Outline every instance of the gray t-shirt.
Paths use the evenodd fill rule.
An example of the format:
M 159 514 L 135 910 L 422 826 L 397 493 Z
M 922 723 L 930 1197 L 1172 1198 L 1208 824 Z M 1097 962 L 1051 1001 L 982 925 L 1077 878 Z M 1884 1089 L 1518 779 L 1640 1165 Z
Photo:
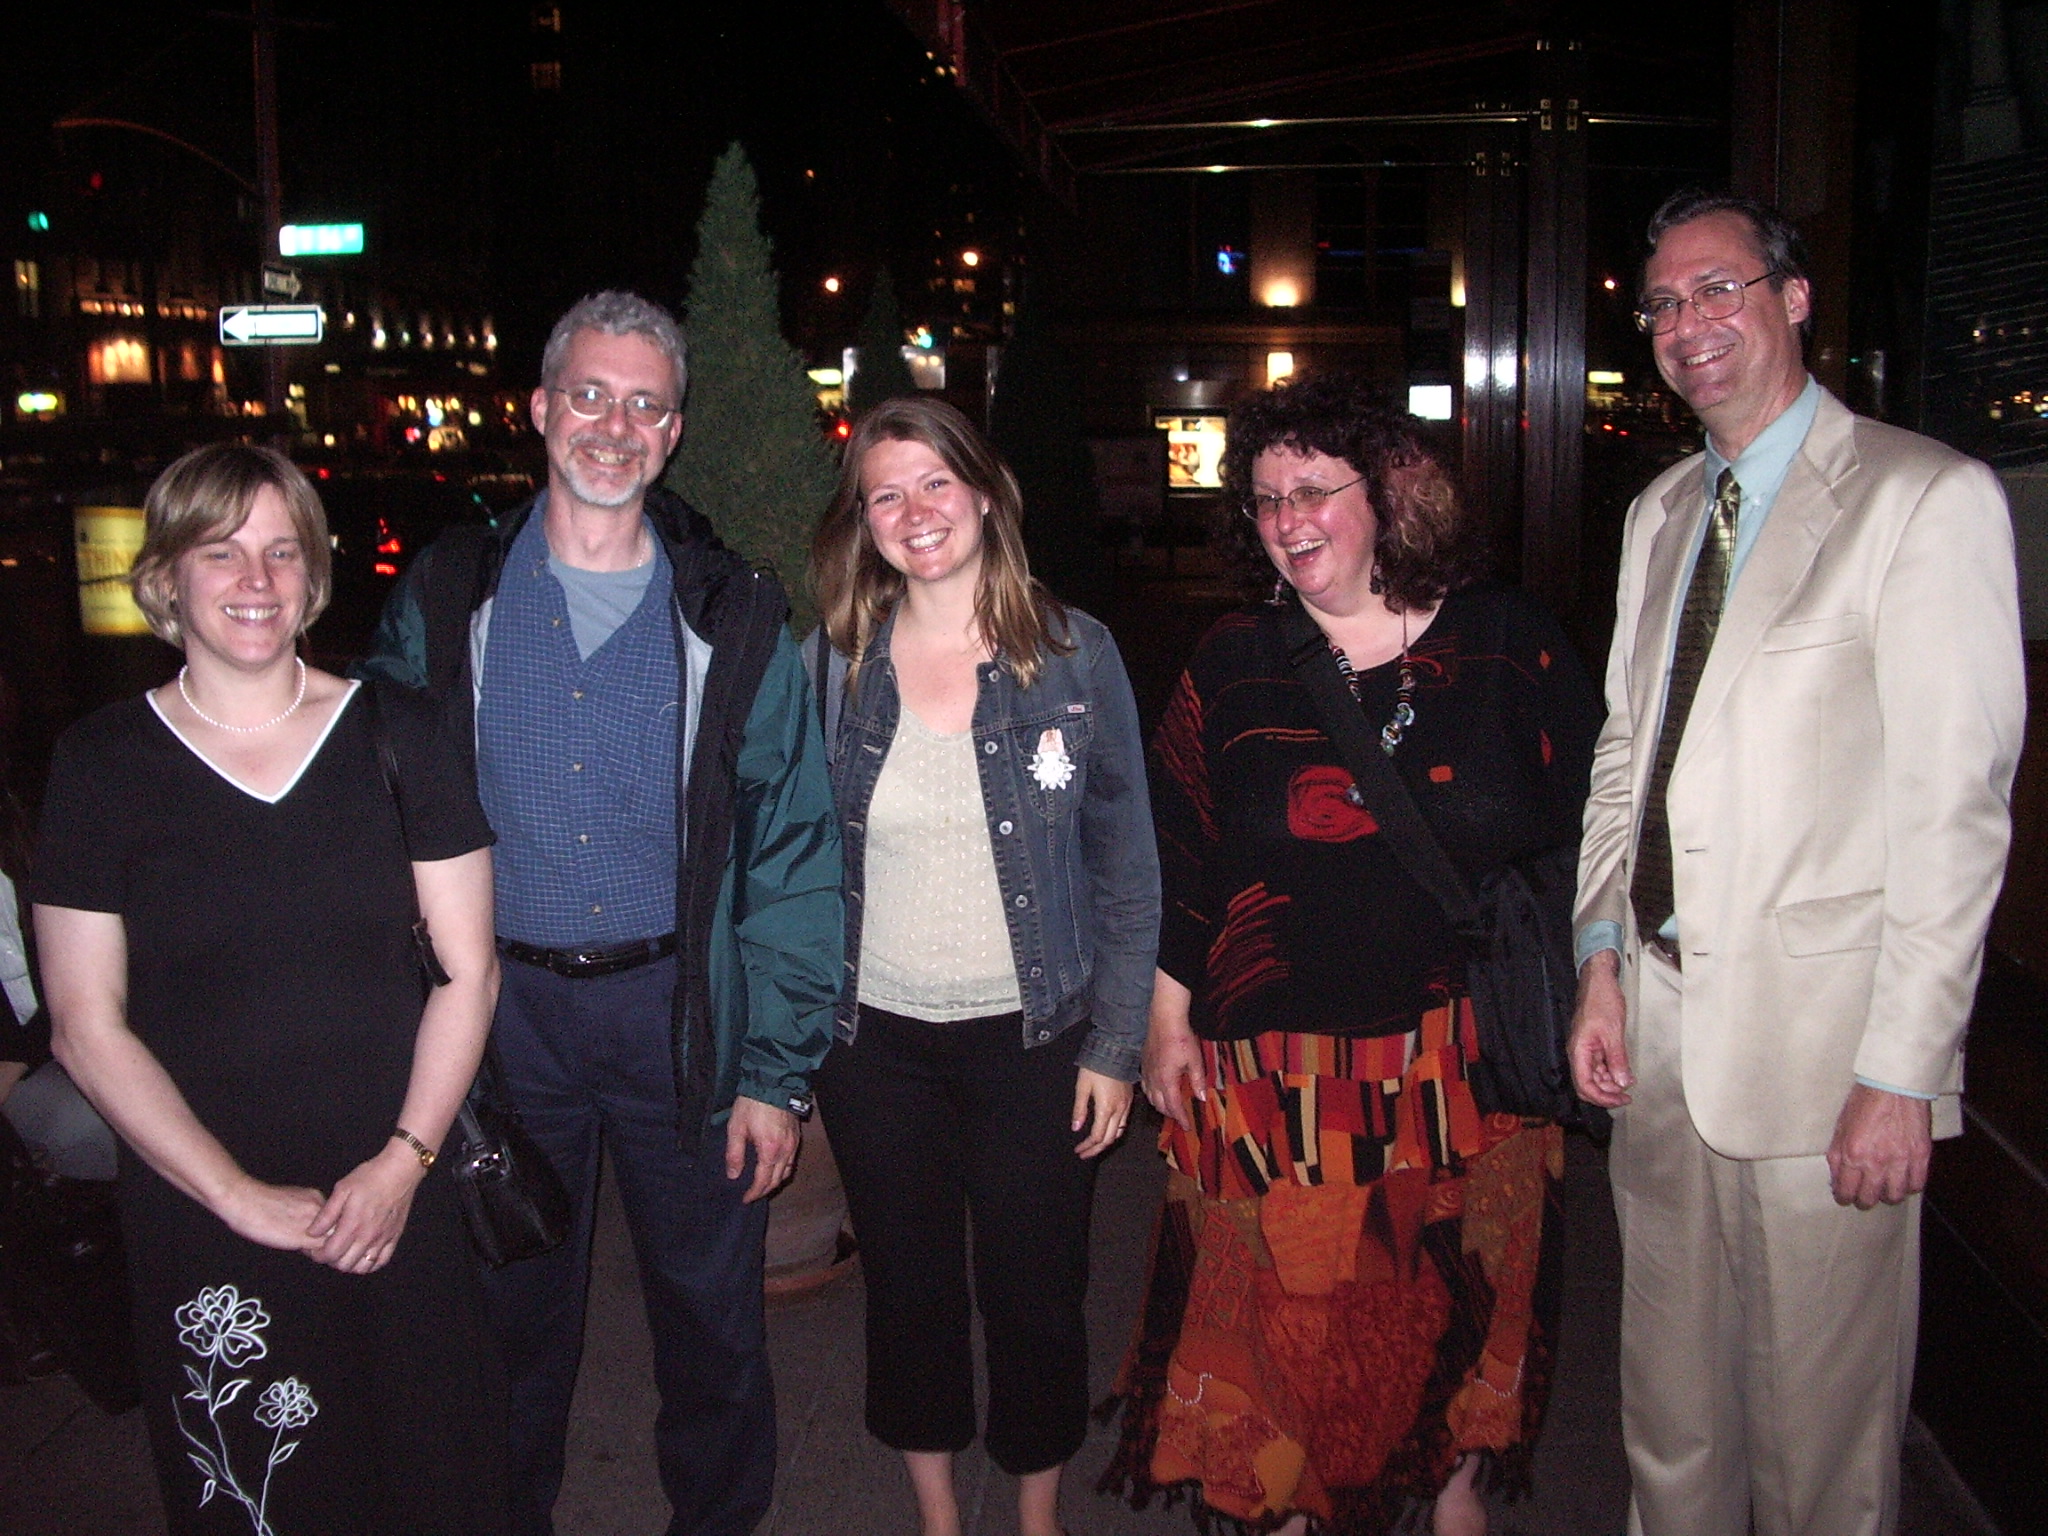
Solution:
M 658 562 L 650 560 L 634 568 L 620 571 L 593 571 L 571 567 L 550 553 L 549 568 L 564 590 L 573 634 L 581 657 L 586 660 L 628 619 L 641 603 Z

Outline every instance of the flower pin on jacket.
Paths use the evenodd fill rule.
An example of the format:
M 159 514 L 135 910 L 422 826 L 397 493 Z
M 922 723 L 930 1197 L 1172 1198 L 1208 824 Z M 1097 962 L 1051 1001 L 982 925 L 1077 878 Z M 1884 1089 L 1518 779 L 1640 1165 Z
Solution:
M 1049 727 L 1042 732 L 1030 763 L 1030 771 L 1038 786 L 1048 791 L 1067 788 L 1074 775 L 1074 764 L 1067 751 L 1062 731 L 1057 727 Z

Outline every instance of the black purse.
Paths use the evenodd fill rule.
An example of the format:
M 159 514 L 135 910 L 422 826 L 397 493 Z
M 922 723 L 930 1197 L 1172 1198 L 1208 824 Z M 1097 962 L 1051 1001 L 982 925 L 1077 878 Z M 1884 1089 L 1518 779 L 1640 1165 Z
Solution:
M 1467 1079 L 1480 1111 L 1548 1119 L 1604 1140 L 1612 1127 L 1608 1111 L 1577 1098 L 1566 1051 L 1576 992 L 1571 923 L 1577 860 L 1575 846 L 1546 850 L 1486 872 L 1475 893 L 1448 857 L 1387 756 L 1374 739 L 1317 625 L 1296 605 L 1282 619 L 1289 664 L 1303 684 L 1358 791 L 1407 871 L 1433 896 L 1468 947 L 1467 987 L 1478 1031 L 1478 1059 Z
M 566 1239 L 572 1214 L 563 1182 L 503 1098 L 495 1053 L 488 1046 L 477 1077 L 456 1116 L 462 1147 L 451 1168 L 473 1247 L 488 1266 L 498 1268 L 551 1251 Z
M 448 1162 L 473 1247 L 487 1265 L 495 1269 L 551 1251 L 567 1239 L 571 1205 L 562 1179 L 524 1129 L 505 1092 L 493 1042 L 487 1041 L 479 1069 L 454 1122 L 462 1146 Z M 393 751 L 373 684 L 363 684 L 381 777 L 404 825 L 404 804 Z M 425 917 L 417 912 L 416 894 L 412 941 L 423 997 L 451 979 L 436 954 Z

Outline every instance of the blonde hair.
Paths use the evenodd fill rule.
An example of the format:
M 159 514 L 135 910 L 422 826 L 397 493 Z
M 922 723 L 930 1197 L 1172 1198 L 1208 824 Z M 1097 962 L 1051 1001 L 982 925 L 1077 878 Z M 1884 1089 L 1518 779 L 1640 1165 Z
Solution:
M 240 442 L 223 442 L 202 447 L 179 458 L 158 477 L 144 498 L 145 537 L 129 576 L 130 588 L 153 634 L 171 645 L 182 646 L 184 637 L 175 601 L 175 566 L 192 549 L 232 536 L 246 522 L 256 497 L 265 486 L 277 489 L 300 542 L 309 588 L 300 632 L 310 627 L 328 603 L 331 592 L 331 550 L 324 510 L 309 481 L 292 462 L 276 450 Z
M 853 686 L 868 646 L 906 590 L 906 578 L 881 557 L 867 526 L 859 475 L 866 454 L 883 441 L 917 442 L 933 450 L 984 505 L 982 561 L 974 615 L 982 640 L 1001 656 L 1023 688 L 1033 684 L 1046 653 L 1067 654 L 1073 650 L 1064 609 L 1030 574 L 1021 531 L 1022 496 L 1013 473 L 960 411 L 940 401 L 915 397 L 884 400 L 857 420 L 845 449 L 838 486 L 812 540 L 808 580 L 832 646 L 850 659 L 848 683 Z

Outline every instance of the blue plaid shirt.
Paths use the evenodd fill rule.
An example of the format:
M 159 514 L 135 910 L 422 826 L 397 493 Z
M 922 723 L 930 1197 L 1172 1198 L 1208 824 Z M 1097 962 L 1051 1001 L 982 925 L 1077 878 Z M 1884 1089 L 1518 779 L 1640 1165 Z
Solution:
M 509 549 L 489 616 L 477 715 L 479 797 L 499 840 L 495 853 L 497 932 L 510 939 L 551 948 L 604 945 L 667 934 L 675 925 L 677 746 L 681 688 L 669 558 L 655 539 L 655 568 L 640 606 L 586 661 L 577 651 L 563 586 L 549 570 L 543 516 L 536 512 Z

